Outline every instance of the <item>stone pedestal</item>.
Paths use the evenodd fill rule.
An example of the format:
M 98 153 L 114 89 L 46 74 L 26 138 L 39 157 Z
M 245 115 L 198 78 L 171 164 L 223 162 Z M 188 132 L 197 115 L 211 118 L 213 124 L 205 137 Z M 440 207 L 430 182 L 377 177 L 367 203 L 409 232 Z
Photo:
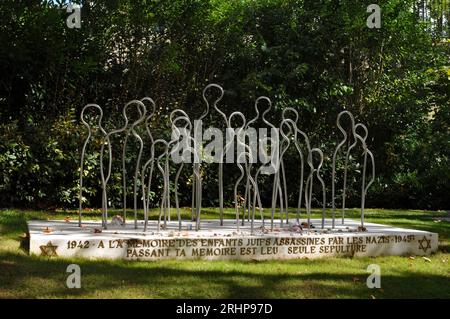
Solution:
M 338 256 L 375 256 L 428 255 L 438 250 L 438 234 L 424 231 L 397 228 L 373 223 L 365 223 L 366 231 L 358 231 L 359 222 L 347 220 L 345 225 L 337 225 L 336 229 L 331 229 L 331 221 L 327 220 L 324 230 L 320 228 L 321 220 L 311 220 L 316 228 L 302 229 L 293 225 L 283 225 L 277 220 L 273 231 L 270 231 L 270 221 L 266 221 L 264 228 L 259 220 L 254 223 L 255 232 L 251 236 L 249 221 L 237 231 L 235 221 L 225 220 L 224 226 L 220 226 L 218 220 L 208 220 L 202 222 L 200 231 L 195 231 L 192 223 L 186 221 L 182 225 L 182 231 L 178 231 L 178 222 L 169 222 L 165 230 L 157 232 L 155 221 L 151 221 L 147 232 L 143 233 L 143 222 L 139 220 L 138 229 L 134 229 L 134 221 L 124 226 L 109 226 L 108 230 L 102 230 L 100 221 L 84 222 L 81 229 L 76 222 L 56 221 L 32 221 L 28 223 L 30 235 L 30 253 L 52 257 L 72 257 L 138 260 L 187 259 L 223 260 L 228 259 L 255 260 L 307 258 L 318 258 Z

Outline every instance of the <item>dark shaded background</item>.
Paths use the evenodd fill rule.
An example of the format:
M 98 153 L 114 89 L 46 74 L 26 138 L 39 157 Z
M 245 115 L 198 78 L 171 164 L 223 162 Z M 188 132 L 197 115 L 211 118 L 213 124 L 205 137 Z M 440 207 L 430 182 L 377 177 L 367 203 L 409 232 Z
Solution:
M 79 120 L 80 111 L 87 102 L 101 105 L 105 113 L 105 127 L 109 130 L 122 125 L 121 110 L 128 100 L 150 96 L 155 100 L 158 108 L 153 124 L 154 138 L 169 137 L 168 115 L 172 109 L 182 108 L 194 119 L 204 111 L 201 93 L 205 85 L 215 82 L 227 89 L 221 106 L 227 115 L 238 109 L 251 118 L 255 115 L 253 105 L 256 96 L 267 95 L 273 100 L 275 109 L 268 118 L 278 124 L 283 108 L 294 107 L 300 114 L 299 127 L 309 134 L 313 146 L 322 148 L 326 156 L 323 171 L 329 189 L 332 153 L 337 141 L 336 115 L 346 108 L 370 128 L 368 143 L 376 158 L 377 178 L 368 195 L 368 207 L 450 209 L 450 113 L 449 10 L 448 1 L 382 0 L 377 2 L 382 8 L 382 29 L 369 29 L 366 25 L 368 1 L 266 0 L 253 1 L 201 0 L 134 1 L 104 0 L 90 4 L 83 0 L 81 29 L 69 29 L 66 25 L 67 12 L 54 2 L 2 0 L 0 8 L 0 206 L 24 206 L 42 208 L 77 207 L 79 153 L 86 133 Z M 85 193 L 87 206 L 100 207 L 99 143 L 97 139 L 90 148 L 86 162 Z M 217 205 L 217 166 L 205 167 L 204 206 Z M 119 157 L 114 165 L 109 194 L 112 205 L 119 205 L 121 196 L 121 177 Z M 232 205 L 232 188 L 238 172 L 233 165 L 225 165 L 226 205 Z M 357 206 L 360 170 L 356 167 L 350 177 L 349 205 Z M 298 159 L 291 155 L 286 162 L 288 185 L 298 185 Z M 191 177 L 187 168 L 179 183 L 183 205 L 189 205 Z M 264 203 L 270 198 L 271 184 L 263 180 L 261 185 Z M 212 126 L 223 125 L 218 114 L 213 112 L 209 120 Z M 158 175 L 153 201 L 156 205 L 162 185 Z M 289 197 L 292 205 L 296 205 L 297 187 L 291 187 Z M 135 154 L 130 150 L 127 161 L 131 172 Z

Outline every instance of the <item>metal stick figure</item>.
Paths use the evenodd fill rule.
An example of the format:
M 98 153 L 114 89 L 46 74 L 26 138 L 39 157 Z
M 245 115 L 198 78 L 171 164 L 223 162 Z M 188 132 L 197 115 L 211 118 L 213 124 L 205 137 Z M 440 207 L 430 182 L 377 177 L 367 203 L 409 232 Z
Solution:
M 336 161 L 337 155 L 340 149 L 347 141 L 347 134 L 341 123 L 341 117 L 344 115 L 348 115 L 351 121 L 351 131 L 355 141 L 348 147 L 345 157 L 344 164 L 343 186 L 342 193 L 342 224 L 345 224 L 345 206 L 347 183 L 348 162 L 351 150 L 360 142 L 363 149 L 363 157 L 364 155 L 361 183 L 361 226 L 364 227 L 364 215 L 365 199 L 368 189 L 374 181 L 375 177 L 375 166 L 374 157 L 371 151 L 367 147 L 366 140 L 368 135 L 368 131 L 366 126 L 360 123 L 355 125 L 354 116 L 348 111 L 342 111 L 337 118 L 337 126 L 344 136 L 343 140 L 338 144 L 334 153 L 333 158 L 332 183 L 332 226 L 334 229 L 335 221 L 335 187 Z M 372 169 L 372 178 L 366 186 L 366 178 L 367 156 L 369 155 L 371 159 Z M 357 133 L 357 128 L 362 128 L 365 132 L 361 135 Z
M 337 155 L 340 149 L 344 146 L 347 141 L 347 134 L 346 130 L 342 127 L 341 123 L 341 119 L 343 115 L 348 115 L 351 121 L 351 132 L 355 138 L 355 121 L 353 116 L 350 112 L 345 110 L 339 113 L 336 121 L 338 129 L 342 132 L 343 138 L 336 148 L 333 155 L 332 172 L 332 228 L 335 228 L 335 211 L 336 207 L 335 202 L 335 189 L 336 163 Z M 353 145 L 356 145 L 356 137 L 354 143 L 349 147 L 345 157 L 344 168 L 344 180 L 343 191 L 342 214 L 342 224 L 344 224 L 345 208 L 345 202 L 346 182 L 348 163 L 349 155 L 349 151 Z
M 276 202 L 277 190 L 279 191 L 280 197 L 280 201 L 281 211 L 283 211 L 283 202 L 281 188 L 278 182 L 277 173 L 279 166 L 279 159 L 277 158 L 278 152 L 278 141 L 273 141 L 273 136 L 271 136 L 272 143 L 271 144 L 271 155 L 275 155 L 275 165 L 272 160 L 270 165 L 266 165 L 262 164 L 257 170 L 254 178 L 255 184 L 255 190 L 253 198 L 253 211 L 256 204 L 256 200 L 259 196 L 258 183 L 258 178 L 260 173 L 270 174 L 274 174 L 273 190 L 272 199 L 272 207 L 271 228 L 273 231 L 273 225 Z M 267 125 L 271 130 L 271 134 L 276 131 L 276 127 L 265 118 L 266 114 L 271 110 L 272 104 L 271 100 L 267 97 L 262 96 L 258 98 L 255 104 L 255 108 L 257 109 L 257 113 L 259 116 L 259 110 L 257 105 L 262 101 L 267 101 L 268 107 L 264 111 L 261 116 L 263 123 Z M 264 164 L 268 160 L 265 149 L 266 143 L 261 143 L 265 140 L 267 142 L 268 138 L 266 136 L 265 139 L 260 138 L 258 142 L 260 153 L 262 155 Z M 261 213 L 262 211 L 261 205 L 259 202 Z M 263 226 L 264 224 L 264 218 L 263 220 Z M 274 159 L 272 156 L 271 160 Z
M 184 159 L 188 156 L 195 155 L 195 150 L 191 146 L 193 142 L 193 139 L 190 134 L 192 130 L 192 125 L 188 117 L 183 115 L 173 119 L 174 114 L 177 112 L 184 114 L 187 114 L 181 110 L 176 110 L 171 113 L 170 119 L 173 133 L 172 140 L 169 144 L 169 148 L 172 143 L 179 142 L 179 138 L 182 136 L 180 129 L 176 126 L 176 122 L 183 121 L 187 124 L 183 128 L 186 134 L 182 135 L 188 140 L 184 141 L 185 145 L 178 143 L 174 146 L 170 153 L 173 154 L 179 152 L 180 148 L 183 149 L 181 164 L 176 174 L 174 183 L 175 189 L 175 198 L 177 214 L 179 226 L 179 230 L 181 231 L 182 224 L 180 211 L 179 207 L 178 190 L 178 183 L 180 175 L 184 166 Z M 198 175 L 193 178 L 198 179 Z
M 251 210 L 252 205 L 251 200 L 251 189 L 250 184 L 251 174 L 247 174 L 245 191 L 244 194 L 244 206 L 243 210 L 244 214 L 242 221 L 243 226 L 245 221 L 245 217 L 246 209 L 248 212 L 247 218 L 250 222 L 251 214 Z M 256 112 L 256 116 L 247 123 L 245 127 L 246 134 L 253 134 L 251 129 L 255 129 L 251 125 L 255 123 L 259 118 L 260 115 L 259 106 L 258 106 L 261 101 L 267 101 L 268 97 L 261 96 L 256 99 L 254 106 Z M 254 155 L 251 147 L 250 149 L 251 155 L 249 163 L 245 162 L 245 169 L 251 172 L 253 162 L 256 162 L 258 150 Z M 262 207 L 260 195 L 256 184 L 256 188 L 252 190 L 255 191 L 257 195 L 257 198 L 260 211 L 261 211 L 262 224 L 263 228 L 265 223 L 264 219 L 264 215 L 262 213 Z M 256 135 L 257 137 L 257 132 L 254 132 Z
M 140 100 L 134 100 L 129 102 L 124 106 L 123 111 L 123 116 L 125 120 L 125 123 L 123 127 L 118 129 L 113 130 L 106 134 L 104 143 L 102 145 L 100 155 L 100 169 L 102 184 L 102 224 L 103 228 L 107 228 L 108 213 L 107 190 L 107 184 L 109 180 L 111 175 L 112 165 L 112 147 L 110 137 L 115 134 L 125 132 L 128 126 L 128 121 L 127 110 L 131 105 L 135 104 L 139 108 L 141 108 L 140 113 L 145 115 L 145 106 Z M 108 164 L 107 173 L 105 177 L 104 166 L 103 162 L 105 143 L 108 148 Z M 132 124 L 136 125 L 143 121 L 143 117 L 142 117 Z M 135 210 L 135 220 L 137 217 L 137 213 Z M 137 227 L 137 220 L 135 223 L 135 227 Z
M 368 135 L 368 129 L 364 124 L 358 123 L 355 127 L 355 134 L 359 136 L 358 140 L 362 141 L 364 158 L 363 163 L 363 169 L 361 187 L 361 227 L 364 228 L 364 218 L 365 200 L 367 192 L 369 188 L 375 180 L 375 162 L 373 154 L 368 148 L 366 142 Z M 365 184 L 366 176 L 367 159 L 367 155 L 369 155 L 371 160 L 371 164 L 372 170 L 371 178 L 368 184 Z M 363 135 L 357 134 L 357 129 L 361 127 L 364 131 Z
M 236 162 L 241 174 L 235 183 L 234 192 L 234 196 L 236 216 L 236 225 L 238 231 L 239 229 L 239 207 L 237 190 L 240 182 L 243 178 L 246 173 L 248 180 L 252 185 L 255 191 L 258 192 L 256 184 L 251 176 L 248 163 L 252 162 L 252 156 L 250 151 L 250 147 L 245 143 L 245 139 L 244 130 L 246 126 L 246 120 L 244 115 L 240 112 L 233 112 L 229 117 L 227 125 L 230 130 L 232 126 L 232 118 L 236 116 L 241 117 L 242 125 L 238 127 L 236 132 L 238 148 L 237 146 L 237 157 Z M 253 235 L 254 213 L 255 209 L 253 206 L 253 211 L 251 223 L 251 232 Z M 227 152 L 233 141 L 229 139 L 225 148 L 225 152 Z M 245 173 L 240 161 L 244 161 L 246 165 Z M 244 219 L 245 217 L 245 203 L 244 205 Z M 261 208 L 260 206 L 261 216 L 262 214 Z
M 148 115 L 145 121 L 145 125 L 146 131 L 150 141 L 150 147 L 151 151 L 150 158 L 143 166 L 141 172 L 141 182 L 142 196 L 144 212 L 144 231 L 146 231 L 148 224 L 148 215 L 150 199 L 151 184 L 152 180 L 154 165 L 153 166 L 154 158 L 154 139 L 150 127 L 150 122 L 152 118 L 156 111 L 156 107 L 155 103 L 153 99 L 148 97 L 145 97 L 140 101 L 145 102 L 149 102 L 151 106 L 151 111 Z M 147 170 L 150 164 L 150 170 L 146 189 L 145 185 L 145 173 Z
M 224 203 L 223 186 L 223 157 L 225 153 L 221 152 L 221 156 L 218 165 L 219 200 L 220 225 L 223 226 Z M 205 87 L 203 94 L 203 98 L 207 106 L 207 110 L 209 110 L 209 103 L 206 97 L 206 93 L 210 88 L 214 88 L 218 89 L 220 93 L 219 97 L 215 99 L 213 103 L 213 107 L 221 116 L 224 120 L 227 129 L 228 127 L 228 120 L 226 114 L 217 107 L 217 103 L 221 100 L 224 94 L 224 90 L 220 85 L 214 84 L 210 84 Z M 207 113 L 203 115 L 206 116 Z
M 325 184 L 320 174 L 320 170 L 323 164 L 323 152 L 317 148 L 313 148 L 310 153 L 309 158 L 311 167 L 311 171 L 307 179 L 305 187 L 305 203 L 307 207 L 308 229 L 310 228 L 310 218 L 312 206 L 312 193 L 313 189 L 314 173 L 322 186 L 322 193 L 323 197 L 322 202 L 323 206 L 322 213 L 322 229 L 324 228 L 325 222 L 326 198 Z M 314 166 L 313 161 L 313 156 L 314 152 L 319 154 L 320 161 L 316 169 Z
M 138 196 L 137 187 L 138 176 L 140 169 L 140 164 L 144 145 L 142 139 L 136 131 L 136 126 L 144 122 L 146 114 L 146 106 L 142 103 L 144 109 L 138 108 L 139 118 L 132 124 L 130 128 L 125 131 L 126 134 L 122 150 L 122 168 L 123 190 L 123 205 L 124 223 L 127 220 L 126 215 L 126 210 L 127 206 L 126 199 L 127 194 L 126 167 L 126 154 L 128 139 L 131 133 L 139 142 L 139 147 L 138 156 L 136 161 L 135 172 L 133 182 L 133 206 L 135 219 L 134 220 L 135 225 L 135 229 L 137 229 L 137 194 Z M 140 101 L 145 101 L 150 98 L 144 98 Z
M 281 174 L 284 199 L 285 207 L 286 221 L 287 225 L 289 223 L 288 202 L 287 180 L 286 179 L 284 161 L 284 155 L 290 145 L 290 135 L 294 134 L 294 141 L 297 149 L 299 152 L 299 148 L 297 138 L 297 131 L 296 129 L 299 117 L 298 112 L 294 109 L 289 107 L 283 110 L 282 115 L 282 121 L 280 125 L 280 132 L 282 131 L 282 127 L 287 124 L 289 130 L 289 134 L 281 134 L 283 139 L 280 145 L 280 166 Z M 286 120 L 286 112 L 293 112 L 295 116 L 294 126 L 292 124 L 292 130 L 289 124 Z M 303 183 L 303 156 L 300 150 L 301 166 L 301 188 Z M 299 208 L 297 210 L 297 222 L 299 222 Z M 299 202 L 299 206 L 302 204 Z
M 103 110 L 99 105 L 95 104 L 88 104 L 82 109 L 81 116 L 81 121 L 88 131 L 88 136 L 87 136 L 82 148 L 80 163 L 80 177 L 79 182 L 80 186 L 79 193 L 79 221 L 78 223 L 80 228 L 82 225 L 82 194 L 83 186 L 84 166 L 84 162 L 85 152 L 92 135 L 92 130 L 90 125 L 86 121 L 84 117 L 85 111 L 89 108 L 94 108 L 99 111 L 99 115 L 98 126 L 101 133 L 106 137 L 107 134 L 103 127 L 101 122 L 103 117 Z
M 281 146 L 280 162 L 283 163 L 284 155 L 285 151 L 290 147 L 290 136 L 293 132 L 293 141 L 300 158 L 300 171 L 299 194 L 298 203 L 297 207 L 296 220 L 298 224 L 300 221 L 300 212 L 302 203 L 304 178 L 304 160 L 303 153 L 299 144 L 298 140 L 298 136 L 299 130 L 297 126 L 298 118 L 298 114 L 295 109 L 289 108 L 285 108 L 282 115 L 283 119 L 280 128 L 280 133 L 282 136 L 284 141 L 286 141 L 285 144 Z M 289 118 L 285 118 L 285 112 L 292 111 L 296 116 L 295 121 Z M 287 194 L 286 180 L 284 176 L 284 166 L 282 166 L 284 185 L 284 193 Z M 289 133 L 287 135 L 284 128 L 286 125 L 289 129 Z M 285 200 L 287 204 L 287 196 L 285 196 Z M 286 222 L 288 223 L 288 214 Z M 309 147 L 309 142 L 307 143 L 308 147 Z

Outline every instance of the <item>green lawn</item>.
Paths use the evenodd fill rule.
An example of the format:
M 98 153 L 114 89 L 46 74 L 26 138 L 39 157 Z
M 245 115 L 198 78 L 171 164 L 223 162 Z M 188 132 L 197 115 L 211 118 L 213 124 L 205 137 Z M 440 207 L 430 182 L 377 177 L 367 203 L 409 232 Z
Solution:
M 448 213 L 427 211 L 369 209 L 366 214 L 367 221 L 438 232 L 440 243 L 439 252 L 430 257 L 431 262 L 419 257 L 336 258 L 330 259 L 250 262 L 232 261 L 168 261 L 146 262 L 120 261 L 99 261 L 52 259 L 45 257 L 29 256 L 26 251 L 26 242 L 20 238 L 26 230 L 26 219 L 61 219 L 67 216 L 76 220 L 76 211 L 43 212 L 39 211 L 0 210 L 0 298 L 450 298 L 450 269 L 449 258 L 450 222 L 435 220 L 441 217 L 448 217 Z M 82 289 L 67 289 L 66 284 L 66 268 L 71 262 L 81 265 Z M 367 266 L 374 263 L 381 266 L 381 289 L 368 289 L 366 285 Z M 217 209 L 204 209 L 203 218 L 217 218 Z M 86 219 L 97 219 L 101 216 L 97 210 L 85 214 Z M 233 218 L 234 210 L 226 209 L 226 218 Z M 358 216 L 355 209 L 347 214 L 349 218 Z M 188 219 L 188 210 L 184 209 L 182 214 Z M 158 213 L 154 209 L 152 219 Z M 270 214 L 266 208 L 265 214 Z

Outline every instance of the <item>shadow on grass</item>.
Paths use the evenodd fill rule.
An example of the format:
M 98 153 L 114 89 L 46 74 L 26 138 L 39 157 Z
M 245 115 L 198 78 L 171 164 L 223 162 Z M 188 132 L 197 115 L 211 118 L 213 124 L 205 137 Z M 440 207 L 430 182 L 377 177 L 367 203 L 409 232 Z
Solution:
M 62 298 L 92 297 L 121 298 L 252 298 L 307 298 L 312 296 L 316 298 L 368 298 L 372 295 L 378 298 L 450 298 L 450 288 L 448 276 L 403 270 L 397 270 L 391 274 L 382 276 L 383 291 L 367 288 L 365 281 L 367 274 L 356 271 L 345 271 L 334 273 L 315 271 L 309 272 L 304 268 L 316 269 L 321 267 L 330 260 L 286 261 L 282 264 L 298 266 L 301 272 L 277 272 L 279 263 L 273 261 L 253 263 L 236 261 L 228 262 L 226 268 L 219 262 L 182 261 L 184 263 L 168 262 L 121 262 L 53 259 L 9 253 L 2 253 L 0 257 L 0 297 L 29 298 L 49 297 Z M 80 264 L 82 275 L 82 289 L 67 289 L 66 284 L 67 274 L 66 267 L 71 263 Z M 354 275 L 359 276 L 359 280 L 355 282 Z

